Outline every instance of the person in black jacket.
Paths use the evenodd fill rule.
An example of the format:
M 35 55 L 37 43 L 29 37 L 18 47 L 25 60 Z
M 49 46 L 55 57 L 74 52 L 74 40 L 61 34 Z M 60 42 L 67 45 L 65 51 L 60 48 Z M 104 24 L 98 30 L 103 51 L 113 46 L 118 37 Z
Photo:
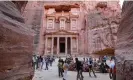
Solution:
M 76 64 L 75 65 L 77 72 L 77 80 L 78 80 L 80 74 L 83 79 L 82 70 L 83 72 L 83 66 L 81 62 L 81 61 L 78 60 L 78 58 L 75 58 Z
M 42 56 L 38 56 L 37 59 L 38 63 L 37 64 L 37 68 L 41 68 L 41 63 L 42 65 L 43 60 Z
M 58 63 L 58 73 L 59 77 L 63 77 L 63 66 L 64 62 L 63 59 L 59 58 Z

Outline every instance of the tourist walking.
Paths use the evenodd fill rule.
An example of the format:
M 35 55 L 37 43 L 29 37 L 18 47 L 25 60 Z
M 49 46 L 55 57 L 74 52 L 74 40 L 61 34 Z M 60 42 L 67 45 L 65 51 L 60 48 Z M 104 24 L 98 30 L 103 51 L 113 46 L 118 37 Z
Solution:
M 45 70 L 49 70 L 48 69 L 49 60 L 47 56 L 45 59 L 45 66 L 46 64 Z
M 58 73 L 59 77 L 63 77 L 63 59 L 59 58 L 58 65 Z
M 41 64 L 41 68 L 42 70 L 45 63 L 46 65 L 45 61 L 45 57 L 43 57 L 42 66 Z
M 65 62 L 63 66 L 64 73 L 63 74 L 63 80 L 67 80 L 67 73 L 69 66 L 66 60 L 65 61 Z
M 38 59 L 38 68 L 41 69 L 43 60 L 42 56 L 39 56 Z
M 103 56 L 102 60 L 105 64 L 107 59 L 107 58 L 106 54 L 105 56 Z
M 100 66 L 100 70 L 102 73 L 106 73 L 106 69 L 105 64 L 104 62 L 101 62 Z
M 110 63 L 110 72 L 109 73 L 110 79 L 115 80 L 116 80 L 116 67 L 115 62 L 115 58 L 112 57 Z
M 37 66 L 36 69 L 40 68 L 39 67 L 39 57 L 40 56 L 36 55 L 37 59 L 36 60 L 37 64 L 36 62 Z
M 32 60 L 32 64 L 34 68 L 35 71 L 37 68 L 37 56 L 35 55 L 33 55 Z
M 52 66 L 53 61 L 53 57 L 51 56 L 49 60 L 50 66 Z
M 76 64 L 75 66 L 77 71 L 77 80 L 81 77 L 82 78 L 84 78 L 82 73 L 83 71 L 83 64 L 81 63 L 82 62 L 77 59 L 79 58 L 75 58 Z M 79 78 L 79 76 L 80 76 L 80 77 Z
M 96 77 L 96 75 L 94 71 L 94 67 L 93 69 L 94 65 L 93 67 L 93 62 L 92 58 L 89 58 L 88 67 L 89 65 L 89 75 L 91 78 L 91 71 L 92 71 L 94 76 Z

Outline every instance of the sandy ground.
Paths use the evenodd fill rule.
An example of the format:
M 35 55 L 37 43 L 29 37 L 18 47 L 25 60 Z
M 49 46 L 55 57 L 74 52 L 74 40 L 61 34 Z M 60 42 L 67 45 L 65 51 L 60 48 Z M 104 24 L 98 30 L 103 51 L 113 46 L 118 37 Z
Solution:
M 57 65 L 58 61 L 57 58 L 55 62 L 54 62 L 52 67 L 49 67 L 49 70 L 43 70 L 45 69 L 42 70 L 37 70 L 36 69 L 35 74 L 32 80 L 63 80 L 63 79 L 58 77 L 58 70 Z M 97 77 L 98 78 L 92 77 L 94 76 L 90 77 L 89 78 L 89 74 L 87 72 L 83 72 L 84 80 L 110 80 L 109 77 L 110 76 L 106 73 L 104 74 L 100 73 L 96 73 Z M 67 78 L 67 80 L 76 80 L 76 72 L 70 71 L 68 71 Z M 45 66 L 43 67 L 45 68 Z

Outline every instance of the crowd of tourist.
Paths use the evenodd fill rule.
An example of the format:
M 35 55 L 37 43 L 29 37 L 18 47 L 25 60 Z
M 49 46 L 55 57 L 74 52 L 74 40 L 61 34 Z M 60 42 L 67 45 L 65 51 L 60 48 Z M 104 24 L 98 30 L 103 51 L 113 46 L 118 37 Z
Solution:
M 97 72 L 97 71 L 101 73 L 109 73 L 109 75 L 112 80 L 116 80 L 116 74 L 115 61 L 115 57 L 101 56 L 103 57 L 99 57 L 98 59 L 90 57 L 88 58 L 84 58 L 81 60 L 80 58 L 80 60 L 76 57 L 75 59 L 71 57 L 64 59 L 66 60 L 61 59 L 61 57 L 59 57 L 58 63 L 57 67 L 58 65 L 58 73 L 59 77 L 61 77 L 64 79 L 62 80 L 67 80 L 67 72 L 70 71 L 77 71 L 77 79 L 78 80 L 78 79 L 83 80 L 79 78 L 84 78 L 83 74 L 81 73 L 84 72 L 88 72 L 90 77 L 92 77 L 91 72 L 92 72 L 94 77 L 96 78 L 97 77 L 95 72 Z M 33 66 L 35 70 L 38 69 L 43 69 L 43 66 L 45 66 L 45 70 L 48 70 L 50 65 L 51 66 L 53 65 L 51 64 L 55 61 L 55 57 L 53 56 L 41 56 L 33 55 L 33 63 L 32 61 L 33 65 Z
M 55 61 L 55 57 L 53 56 L 48 56 L 50 55 L 46 56 L 41 56 L 33 55 L 32 60 L 32 64 L 35 70 L 38 69 L 43 69 L 44 64 L 45 66 L 45 70 L 48 70 L 50 65 L 51 66 L 53 65 L 51 64 Z
M 115 58 L 113 57 L 102 56 L 104 57 L 100 57 L 99 59 L 93 59 L 92 57 L 88 58 L 83 58 L 83 60 L 79 60 L 78 58 L 72 59 L 74 58 L 66 58 L 63 62 L 63 59 L 59 58 L 58 63 L 58 67 L 59 77 L 63 77 L 63 80 L 66 80 L 67 71 L 69 70 L 73 71 L 77 71 L 77 80 L 79 79 L 79 76 L 83 78 L 85 77 L 83 76 L 82 72 L 86 71 L 84 72 L 89 72 L 89 76 L 92 77 L 91 72 L 93 73 L 94 77 L 97 77 L 95 71 L 98 71 L 102 73 L 109 73 L 109 75 L 112 80 L 116 80 L 115 65 Z

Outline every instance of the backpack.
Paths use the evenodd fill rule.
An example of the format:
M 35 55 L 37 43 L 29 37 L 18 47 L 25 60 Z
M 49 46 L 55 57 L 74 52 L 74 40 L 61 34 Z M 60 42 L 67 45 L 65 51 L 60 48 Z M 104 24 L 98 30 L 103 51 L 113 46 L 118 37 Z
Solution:
M 63 66 L 62 62 L 59 62 L 58 65 L 59 68 L 63 68 Z
M 68 69 L 68 65 L 65 63 L 63 66 L 64 71 L 65 70 Z

